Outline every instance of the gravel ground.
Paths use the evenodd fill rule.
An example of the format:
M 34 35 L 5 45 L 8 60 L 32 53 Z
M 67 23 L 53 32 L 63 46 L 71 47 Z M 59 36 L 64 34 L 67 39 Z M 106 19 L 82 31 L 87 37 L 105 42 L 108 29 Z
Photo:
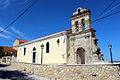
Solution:
M 0 80 L 55 80 L 53 79 L 49 79 L 44 77 L 36 76 L 38 75 L 29 74 L 25 72 L 18 70 L 15 68 L 14 67 L 3 64 L 0 64 Z

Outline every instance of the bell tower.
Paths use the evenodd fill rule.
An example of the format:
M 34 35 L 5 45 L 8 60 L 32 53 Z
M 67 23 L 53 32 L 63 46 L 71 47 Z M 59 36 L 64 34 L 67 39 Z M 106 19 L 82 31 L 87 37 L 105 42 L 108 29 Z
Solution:
M 76 33 L 86 30 L 91 29 L 91 23 L 90 16 L 91 14 L 90 13 L 91 11 L 85 8 L 81 9 L 83 8 L 78 8 L 76 12 L 75 11 L 71 17 L 72 27 L 72 33 Z
M 76 12 L 75 11 L 71 17 L 72 29 L 72 30 L 71 34 L 67 35 L 69 36 L 69 45 L 68 60 L 68 64 L 93 64 L 94 62 L 101 61 L 100 50 L 100 49 L 97 45 L 98 38 L 97 40 L 95 37 L 95 32 L 97 31 L 91 28 L 91 22 L 90 15 L 91 15 L 90 13 L 91 11 L 85 8 L 81 9 L 83 8 L 78 8 Z

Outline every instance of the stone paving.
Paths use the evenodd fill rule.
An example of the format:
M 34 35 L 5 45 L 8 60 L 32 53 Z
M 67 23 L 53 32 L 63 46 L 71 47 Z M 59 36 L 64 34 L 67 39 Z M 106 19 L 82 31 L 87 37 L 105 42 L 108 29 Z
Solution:
M 44 77 L 36 76 L 38 75 L 29 74 L 25 72 L 18 70 L 15 68 L 11 66 L 3 64 L 0 64 L 0 80 L 51 80 L 53 79 L 48 79 Z

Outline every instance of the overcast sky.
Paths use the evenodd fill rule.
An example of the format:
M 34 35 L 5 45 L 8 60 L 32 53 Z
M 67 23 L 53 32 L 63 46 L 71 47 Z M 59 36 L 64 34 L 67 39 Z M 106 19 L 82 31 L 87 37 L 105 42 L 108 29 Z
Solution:
M 79 7 L 86 8 L 90 10 L 91 10 L 91 19 L 93 20 L 113 1 L 111 0 L 39 0 L 31 9 L 14 24 L 5 31 L 4 32 L 0 34 L 0 45 L 3 46 L 8 46 L 12 47 L 13 42 L 18 38 L 21 39 L 27 40 L 27 41 L 31 40 L 44 36 L 57 32 L 67 29 L 71 28 L 71 24 L 70 17 L 75 10 Z M 101 49 L 101 53 L 105 54 L 104 55 L 105 60 L 110 60 L 110 55 L 109 51 L 108 44 L 112 44 L 113 59 L 117 61 L 118 59 L 120 62 L 120 51 L 119 53 L 120 47 L 120 13 L 104 19 L 96 22 L 92 24 L 92 28 L 96 30 L 96 38 L 99 38 L 98 45 Z M 26 8 L 35 0 L 0 0 L 0 30 L 2 30 L 13 20 Z M 115 1 L 113 5 L 109 8 L 104 16 L 115 12 L 120 10 L 120 6 L 119 5 L 120 1 L 118 0 Z

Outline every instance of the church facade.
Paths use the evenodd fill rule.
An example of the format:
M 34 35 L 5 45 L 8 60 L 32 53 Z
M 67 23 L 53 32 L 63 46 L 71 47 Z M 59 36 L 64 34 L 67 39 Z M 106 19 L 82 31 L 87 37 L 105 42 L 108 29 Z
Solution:
M 103 61 L 100 53 L 100 49 L 97 45 L 98 38 L 97 40 L 95 37 L 95 32 L 97 31 L 91 28 L 90 10 L 89 10 L 85 8 L 78 8 L 76 12 L 75 11 L 71 17 L 72 28 L 53 34 L 40 38 L 30 41 L 26 42 L 22 44 L 18 45 L 17 54 L 17 62 L 33 63 L 40 64 L 92 64 L 95 62 Z

